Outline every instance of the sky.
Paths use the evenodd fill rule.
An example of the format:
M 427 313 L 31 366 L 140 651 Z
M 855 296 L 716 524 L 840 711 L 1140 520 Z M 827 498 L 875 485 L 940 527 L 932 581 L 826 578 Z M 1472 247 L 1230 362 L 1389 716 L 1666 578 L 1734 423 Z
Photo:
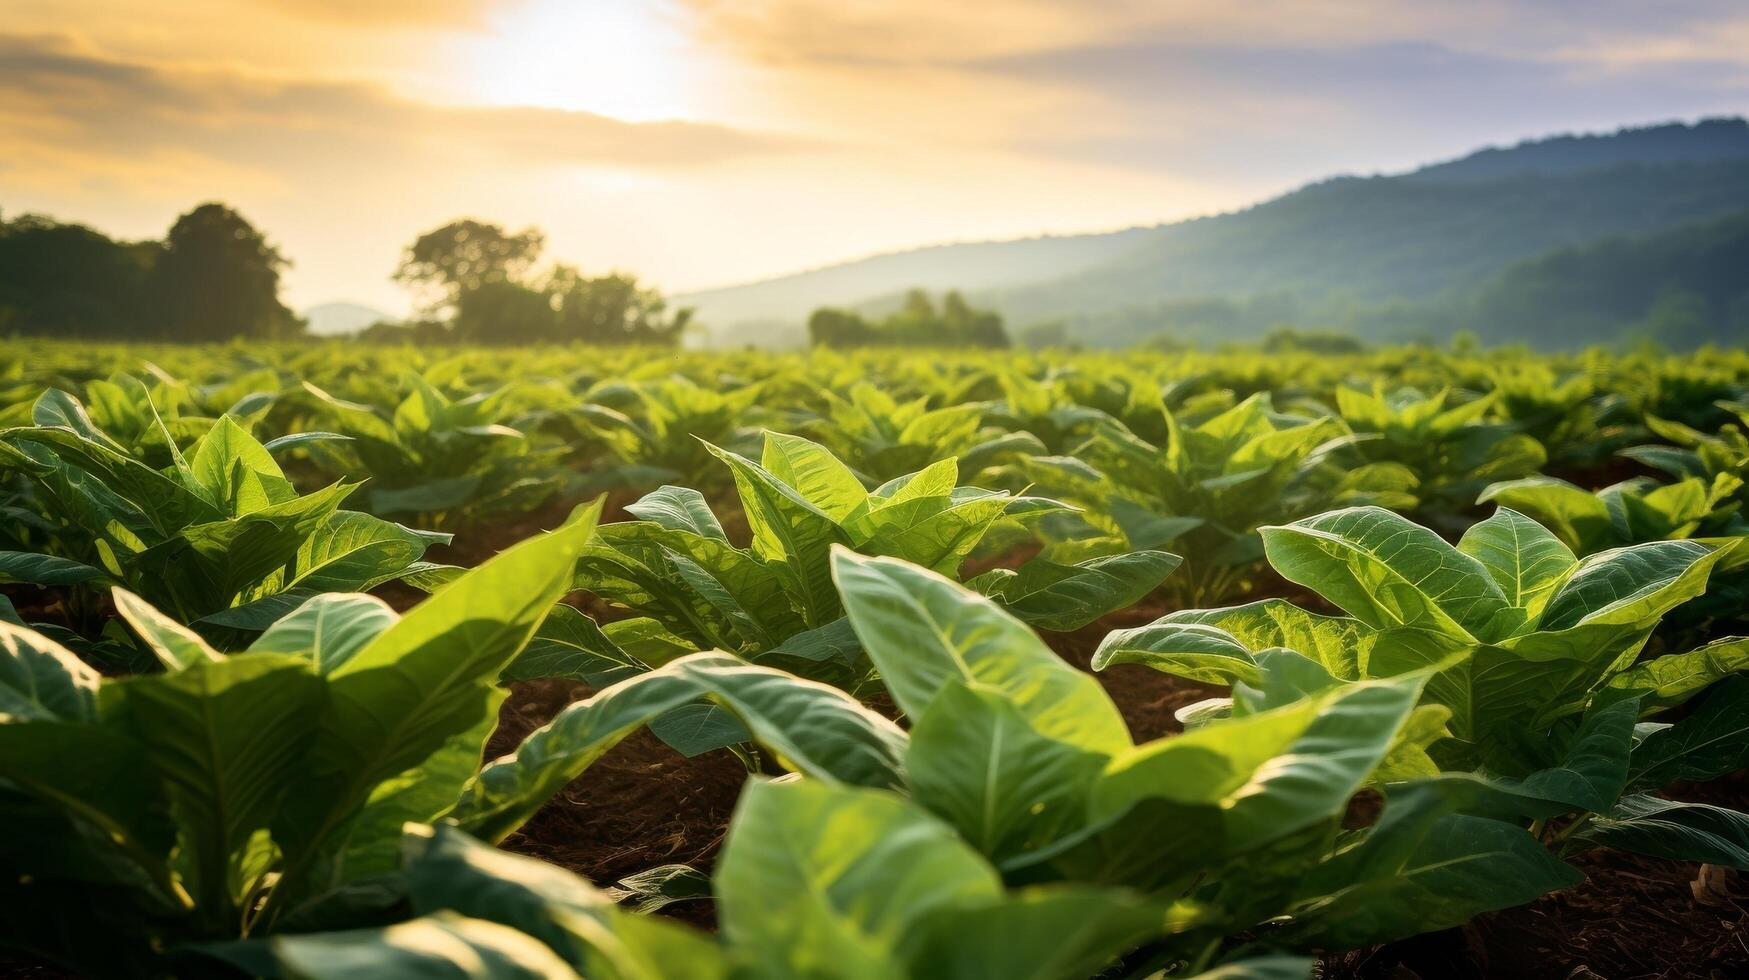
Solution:
M 1749 111 L 1749 3 L 1604 0 L 1417 2 L 1413 0 L 956 0 L 111 0 L 5 0 L 0 25 L 0 215 L 40 211 L 126 237 L 160 237 L 177 215 L 208 199 L 234 205 L 291 259 L 284 296 L 294 308 L 344 299 L 402 314 L 413 299 L 389 279 L 401 250 L 421 232 L 463 215 L 547 232 L 548 256 L 596 273 L 627 269 L 672 292 L 742 282 L 919 244 L 1119 228 L 1230 210 L 1334 173 L 1389 172 L 1535 136 Z

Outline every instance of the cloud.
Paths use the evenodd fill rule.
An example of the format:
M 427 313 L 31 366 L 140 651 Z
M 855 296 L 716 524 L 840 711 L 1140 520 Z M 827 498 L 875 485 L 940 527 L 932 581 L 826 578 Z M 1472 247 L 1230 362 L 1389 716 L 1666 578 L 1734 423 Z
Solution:
M 116 169 L 100 161 L 128 161 L 136 166 L 138 180 L 153 180 L 168 167 L 186 167 L 191 160 L 286 180 L 327 172 L 354 172 L 374 168 L 429 168 L 484 166 L 515 170 L 579 167 L 690 169 L 751 157 L 798 152 L 810 144 L 797 139 L 696 122 L 631 123 L 585 112 L 535 108 L 446 106 L 410 100 L 371 83 L 256 77 L 230 70 L 159 65 L 115 58 L 61 36 L 0 35 L 0 139 L 15 158 L 51 157 L 94 174 Z M 37 179 L 64 182 L 89 176 L 78 169 L 37 174 Z M 16 161 L 9 167 L 13 180 L 23 177 Z
M 377 25 L 400 24 L 477 27 L 484 24 L 494 0 L 260 0 L 268 7 L 301 18 L 351 24 Z

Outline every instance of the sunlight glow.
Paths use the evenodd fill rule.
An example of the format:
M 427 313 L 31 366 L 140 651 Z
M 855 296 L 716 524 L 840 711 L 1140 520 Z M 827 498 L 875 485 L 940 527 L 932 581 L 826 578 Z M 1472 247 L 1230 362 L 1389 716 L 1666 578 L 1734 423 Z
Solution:
M 632 121 L 695 118 L 698 111 L 693 95 L 701 82 L 696 60 L 681 29 L 683 14 L 666 0 L 529 0 L 493 16 L 490 31 L 468 42 L 461 81 L 471 101 L 502 105 L 527 105 L 586 111 Z

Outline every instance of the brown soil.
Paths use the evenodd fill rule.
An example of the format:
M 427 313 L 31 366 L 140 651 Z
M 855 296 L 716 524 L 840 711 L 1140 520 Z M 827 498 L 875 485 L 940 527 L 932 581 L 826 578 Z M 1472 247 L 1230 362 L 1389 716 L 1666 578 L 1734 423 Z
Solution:
M 608 886 L 631 874 L 663 864 L 685 864 L 709 873 L 747 773 L 741 761 L 724 749 L 687 759 L 645 731 L 638 731 L 611 750 L 543 808 L 523 828 L 505 842 L 506 849 L 541 858 L 574 871 L 598 885 Z M 515 684 L 500 714 L 500 726 L 488 745 L 488 758 L 510 752 L 528 733 L 543 725 L 567 705 L 588 696 L 588 686 L 570 681 L 538 681 Z M 711 925 L 715 916 L 706 902 L 684 902 L 668 906 L 664 911 L 702 925 Z

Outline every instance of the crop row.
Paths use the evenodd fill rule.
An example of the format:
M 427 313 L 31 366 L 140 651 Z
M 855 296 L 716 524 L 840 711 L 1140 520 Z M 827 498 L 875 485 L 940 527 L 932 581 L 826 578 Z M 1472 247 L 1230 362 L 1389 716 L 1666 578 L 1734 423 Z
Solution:
M 46 345 L 0 347 L 0 509 L 0 790 L 12 833 L 0 851 L 0 942 L 95 975 L 750 977 L 1305 977 L 1317 955 L 1403 940 L 1575 885 L 1574 856 L 1603 848 L 1749 870 L 1749 814 L 1663 796 L 1664 788 L 1734 774 L 1749 756 L 1749 640 L 1731 635 L 1743 613 L 1746 355 L 1590 354 L 1565 358 L 1407 349 L 1341 357 L 661 354 L 589 351 L 424 353 L 376 348 L 79 349 Z M 748 775 L 715 868 L 655 867 L 609 890 L 554 865 L 497 849 L 624 738 L 646 730 L 686 756 L 727 749 Z M 1104 633 L 1090 667 L 1138 664 L 1222 693 L 1182 709 L 1176 734 L 1135 733 L 1101 680 L 1056 654 L 1040 635 L 1082 631 L 1140 603 L 1163 615 Z M 560 678 L 591 689 L 497 759 L 484 759 L 509 685 Z M 715 903 L 714 935 L 646 910 L 706 896 Z M 525 538 L 475 566 L 469 545 Z

